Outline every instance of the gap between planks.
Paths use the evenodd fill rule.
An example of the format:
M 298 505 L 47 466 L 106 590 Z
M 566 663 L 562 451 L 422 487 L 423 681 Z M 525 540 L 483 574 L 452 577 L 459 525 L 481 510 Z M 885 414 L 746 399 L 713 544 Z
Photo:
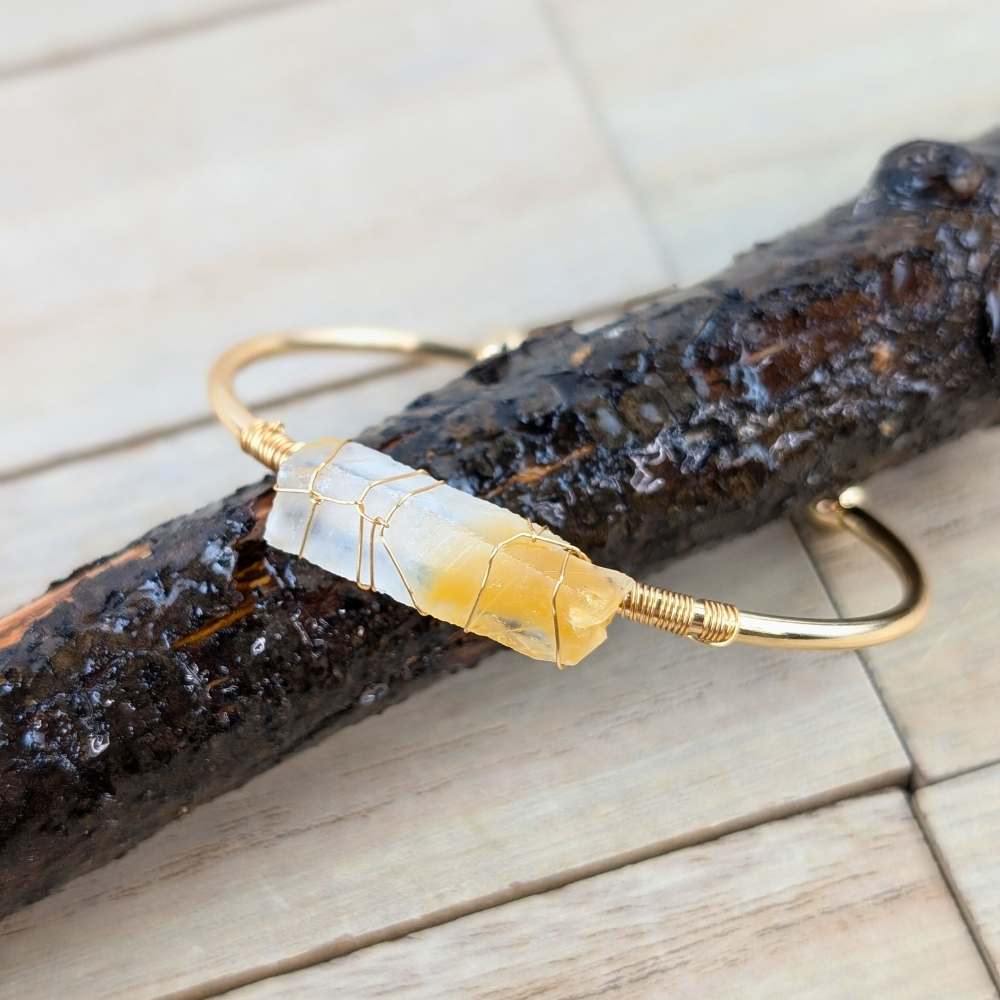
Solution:
M 582 103 L 593 124 L 595 132 L 602 140 L 609 160 L 613 165 L 624 188 L 629 191 L 638 214 L 645 224 L 651 245 L 656 249 L 666 273 L 676 275 L 681 272 L 678 261 L 655 220 L 647 192 L 634 172 L 621 147 L 616 143 L 585 67 L 581 63 L 564 26 L 546 0 L 535 0 L 536 6 L 557 51 L 574 81 Z
M 503 319 L 515 323 L 657 288 L 669 280 L 624 189 L 531 0 L 511 4 L 342 0 L 287 7 L 264 23 L 250 18 L 225 31 L 200 32 L 164 45 L 0 87 L 0 122 L 23 139 L 3 162 L 3 190 L 19 192 L 3 234 L 13 267 L 5 269 L 9 330 L 33 334 L 11 340 L 1 407 L 19 433 L 10 438 L 3 466 L 22 468 L 53 454 L 94 447 L 120 437 L 123 413 L 137 433 L 205 415 L 204 374 L 219 351 L 247 333 L 335 321 L 396 326 L 464 338 Z M 37 276 L 62 272 L 61 258 L 79 259 L 79 244 L 87 245 L 86 266 L 54 287 Z M 269 369 L 270 392 L 283 388 L 279 366 Z
M 381 944 L 401 939 L 417 932 L 442 926 L 459 919 L 566 887 L 573 884 L 689 848 L 712 843 L 731 835 L 814 812 L 820 809 L 878 794 L 895 787 L 905 794 L 904 781 L 859 781 L 855 787 L 844 787 L 833 796 L 821 794 L 790 803 L 787 809 L 777 809 L 740 821 L 724 823 L 701 835 L 679 837 L 530 882 L 518 884 L 516 888 L 491 894 L 429 913 L 417 919 L 404 921 L 349 939 L 338 939 L 285 960 L 249 970 L 245 973 L 227 976 L 197 986 L 160 995 L 156 1000 L 206 1000 L 274 977 L 296 972 Z
M 134 435 L 120 438 L 88 448 L 82 448 L 8 470 L 0 470 L 0 485 L 24 479 L 70 465 L 79 464 L 181 436 L 189 432 L 215 426 L 219 418 L 213 413 L 207 413 L 171 425 L 167 425 Z M 381 378 L 390 378 L 422 367 L 428 362 L 416 361 L 403 361 L 395 364 L 381 366 L 371 371 L 364 371 L 348 377 L 280 394 L 248 404 L 254 411 L 272 409 L 347 390 Z
M 931 818 L 922 807 L 923 791 L 917 788 L 909 797 L 911 810 L 925 842 L 957 907 L 958 911 L 979 954 L 999 994 L 1000 992 L 1000 971 L 995 965 L 981 926 L 973 910 L 972 902 L 967 897 L 956 877 L 955 864 L 959 859 L 950 857 L 948 851 L 935 834 Z M 988 770 L 990 765 L 984 765 L 980 770 Z M 949 779 L 938 784 L 948 785 Z M 926 789 L 934 786 L 922 786 Z
M 926 620 L 917 631 L 892 643 L 867 649 L 861 655 L 914 763 L 914 786 L 935 784 L 999 761 L 1000 681 L 991 625 L 1000 573 L 995 557 L 1000 543 L 1000 504 L 996 501 L 1000 484 L 1000 428 L 977 430 L 893 469 L 878 473 L 865 484 L 872 510 L 906 540 L 925 563 L 934 597 Z M 833 602 L 844 614 L 856 614 L 893 602 L 899 585 L 877 560 L 846 539 L 806 527 L 803 535 Z
M 214 10 L 172 22 L 168 20 L 132 31 L 127 30 L 117 35 L 112 33 L 101 39 L 58 47 L 48 53 L 0 63 L 0 84 L 30 76 L 71 67 L 129 50 L 147 47 L 293 7 L 319 3 L 335 3 L 339 0 L 244 0 L 230 7 Z
M 153 428 L 147 431 L 54 455 L 36 462 L 0 471 L 0 485 L 34 476 L 71 464 L 76 464 L 130 450 L 218 424 L 216 413 L 207 412 L 182 421 Z M 351 389 L 372 382 L 404 374 L 431 364 L 430 360 L 401 358 L 397 361 L 362 370 L 344 377 L 312 385 L 308 384 L 279 394 L 248 400 L 247 404 L 254 412 L 274 409 Z M 515 332 L 522 334 L 557 323 L 571 322 L 579 333 L 586 333 L 614 320 L 624 313 L 675 291 L 675 284 L 648 293 L 595 306 L 582 304 L 569 320 L 550 317 L 533 321 Z
M 983 998 L 996 995 L 903 794 L 886 792 L 845 801 L 728 836 L 698 852 L 686 850 L 641 864 L 638 869 L 607 872 L 568 887 L 474 915 L 406 942 L 398 941 L 348 959 L 242 989 L 233 1000 L 324 997 L 346 988 L 367 996 L 419 995 L 564 996 L 567 968 L 574 969 L 575 996 L 601 995 L 610 983 L 629 998 L 702 994 L 707 978 L 712 996 L 775 996 L 774 987 L 826 997 L 850 995 L 861 983 L 891 988 L 892 996 L 935 997 L 946 984 L 952 996 Z M 763 963 L 763 981 L 748 991 L 744 978 Z M 934 934 L 925 945 L 913 939 L 920 933 Z M 486 985 L 475 990 L 469 977 Z M 834 937 L 841 948 L 827 946 Z
M 910 778 L 906 788 L 912 792 L 917 785 L 918 769 L 904 732 L 888 705 L 884 694 L 865 655 L 865 648 L 853 650 L 884 713 L 891 726 L 910 765 Z M 822 567 L 820 558 L 809 542 L 809 537 L 804 529 L 803 521 L 798 517 L 793 517 L 792 524 L 797 536 L 827 599 L 839 617 L 845 617 L 841 605 L 830 586 L 827 574 Z M 861 544 L 857 539 L 851 539 L 852 544 Z

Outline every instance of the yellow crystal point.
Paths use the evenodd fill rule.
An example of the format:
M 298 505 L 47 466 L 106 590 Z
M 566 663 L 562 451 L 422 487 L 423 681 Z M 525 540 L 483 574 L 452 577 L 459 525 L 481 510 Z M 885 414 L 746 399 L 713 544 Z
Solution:
M 634 582 L 627 575 L 593 565 L 577 550 L 547 530 L 511 512 L 457 490 L 355 442 L 328 439 L 305 446 L 279 468 L 276 500 L 264 536 L 272 546 L 301 555 L 341 576 L 355 579 L 360 586 L 382 592 L 421 611 L 498 641 L 531 657 L 575 664 L 606 638 L 606 627 Z

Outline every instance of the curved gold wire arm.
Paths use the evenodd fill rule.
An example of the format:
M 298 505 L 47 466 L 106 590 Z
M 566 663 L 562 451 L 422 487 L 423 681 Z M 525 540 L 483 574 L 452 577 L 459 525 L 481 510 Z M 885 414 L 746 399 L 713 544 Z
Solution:
M 524 337 L 514 333 L 499 344 L 489 344 L 477 350 L 464 345 L 424 339 L 410 332 L 370 327 L 333 327 L 308 329 L 256 337 L 235 345 L 218 358 L 210 371 L 208 382 L 210 401 L 221 421 L 238 439 L 243 449 L 273 470 L 302 446 L 286 436 L 281 421 L 268 422 L 257 418 L 237 397 L 234 385 L 236 375 L 250 364 L 269 357 L 308 350 L 333 349 L 408 355 L 417 359 L 439 358 L 474 362 L 518 345 Z
M 761 646 L 803 649 L 843 649 L 864 647 L 886 642 L 908 633 L 922 621 L 929 607 L 930 594 L 923 568 L 904 542 L 859 505 L 860 491 L 852 487 L 833 500 L 820 500 L 808 509 L 813 520 L 825 527 L 849 531 L 884 557 L 903 584 L 903 597 L 895 607 L 881 614 L 847 619 L 818 619 L 787 617 L 742 611 L 735 606 L 636 583 L 619 608 L 620 616 L 716 647 L 736 642 Z M 425 359 L 438 358 L 474 362 L 516 347 L 524 337 L 514 332 L 499 341 L 477 348 L 441 341 L 428 340 L 408 332 L 366 327 L 330 327 L 264 336 L 242 342 L 221 355 L 209 373 L 209 392 L 212 405 L 224 425 L 238 438 L 243 449 L 273 470 L 303 445 L 287 436 L 281 423 L 258 419 L 237 397 L 234 386 L 235 376 L 249 364 L 267 357 L 306 350 L 329 349 L 397 353 Z
M 726 645 L 733 641 L 752 645 L 804 649 L 838 649 L 867 647 L 895 639 L 914 629 L 925 617 L 930 602 L 930 590 L 920 563 L 901 540 L 869 513 L 858 506 L 861 495 L 857 488 L 848 488 L 836 500 L 821 500 L 807 508 L 812 520 L 824 527 L 849 531 L 883 556 L 903 584 L 903 597 L 895 607 L 881 614 L 845 619 L 819 619 L 784 617 L 740 610 L 734 606 L 699 600 L 639 583 L 626 598 L 620 613 L 624 617 L 713 645 Z

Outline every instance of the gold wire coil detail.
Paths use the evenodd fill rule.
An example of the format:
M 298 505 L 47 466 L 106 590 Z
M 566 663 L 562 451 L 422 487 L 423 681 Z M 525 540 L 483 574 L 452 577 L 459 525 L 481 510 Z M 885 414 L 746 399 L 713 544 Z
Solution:
M 694 599 L 688 595 L 666 590 L 642 583 L 635 583 L 632 589 L 625 597 L 619 611 L 621 617 L 645 625 L 659 628 L 680 636 L 689 636 L 694 616 Z
M 261 419 L 257 419 L 239 431 L 238 440 L 243 450 L 275 472 L 283 462 L 304 445 L 288 438 L 280 421 L 267 422 Z
M 739 629 L 739 611 L 735 606 L 710 600 L 705 599 L 701 601 L 703 608 L 703 617 L 700 632 L 695 638 L 700 642 L 714 646 L 722 646 L 727 645 L 735 639 Z
M 621 617 L 644 625 L 656 627 L 674 634 L 714 646 L 727 645 L 735 639 L 739 628 L 739 610 L 734 606 L 710 600 L 698 600 L 688 595 L 655 587 L 644 583 L 636 583 L 626 596 L 619 610 Z

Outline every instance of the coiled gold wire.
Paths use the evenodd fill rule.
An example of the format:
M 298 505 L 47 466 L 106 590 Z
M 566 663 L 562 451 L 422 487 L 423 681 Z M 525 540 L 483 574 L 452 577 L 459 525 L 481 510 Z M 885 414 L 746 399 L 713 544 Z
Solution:
M 691 629 L 694 613 L 694 599 L 687 595 L 665 590 L 642 583 L 635 583 L 632 589 L 625 597 L 620 608 L 620 613 L 623 618 L 649 626 L 653 626 L 680 636 L 687 636 Z
M 702 625 L 697 640 L 703 643 L 716 646 L 725 645 L 733 641 L 737 633 L 739 625 L 739 610 L 734 606 L 706 599 L 701 602 L 704 608 Z
M 280 464 L 302 447 L 302 443 L 294 442 L 285 434 L 283 424 L 279 421 L 268 422 L 261 419 L 257 419 L 239 431 L 238 439 L 243 450 L 272 470 L 277 470 Z
M 737 607 L 710 600 L 696 600 L 690 596 L 637 582 L 622 602 L 619 613 L 623 618 L 711 645 L 726 645 L 734 639 L 738 631 L 739 613 Z

